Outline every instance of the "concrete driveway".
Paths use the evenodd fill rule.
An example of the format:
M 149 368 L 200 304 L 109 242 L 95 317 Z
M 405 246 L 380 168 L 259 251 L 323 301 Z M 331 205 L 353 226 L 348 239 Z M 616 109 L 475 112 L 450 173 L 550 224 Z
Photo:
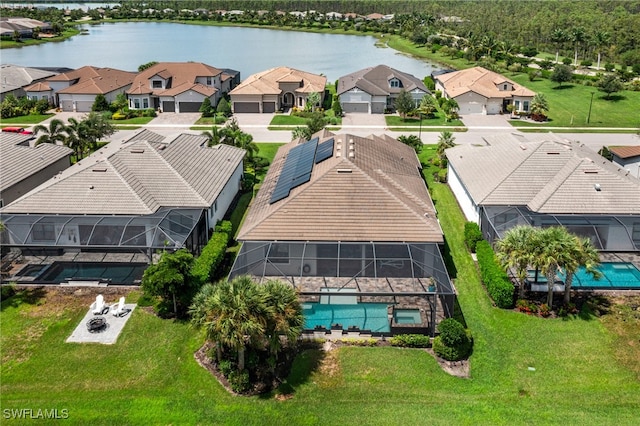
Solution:
M 360 127 L 377 128 L 383 129 L 386 127 L 385 116 L 384 114 L 350 113 L 345 115 L 342 119 L 342 124 L 343 128 L 356 128 Z
M 496 115 L 469 114 L 460 116 L 460 118 L 464 124 L 469 130 L 480 129 L 502 129 L 507 130 L 512 129 L 512 127 L 508 120 L 509 115 L 494 114 Z
M 262 128 L 266 128 L 271 122 L 275 115 L 274 113 L 238 113 L 233 115 L 240 127 L 253 128 L 261 127 Z
M 163 127 L 186 128 L 193 126 L 196 121 L 201 117 L 202 113 L 180 113 L 165 112 L 157 114 L 157 117 L 149 122 L 146 127 L 152 128 L 155 127 L 161 128 Z

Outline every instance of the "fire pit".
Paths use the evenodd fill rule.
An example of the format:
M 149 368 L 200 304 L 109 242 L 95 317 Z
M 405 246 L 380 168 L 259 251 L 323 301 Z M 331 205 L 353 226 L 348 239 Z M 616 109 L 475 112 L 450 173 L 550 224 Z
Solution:
M 87 328 L 90 333 L 98 333 L 102 332 L 106 330 L 107 326 L 106 318 L 104 317 L 97 317 L 90 319 L 87 323 Z

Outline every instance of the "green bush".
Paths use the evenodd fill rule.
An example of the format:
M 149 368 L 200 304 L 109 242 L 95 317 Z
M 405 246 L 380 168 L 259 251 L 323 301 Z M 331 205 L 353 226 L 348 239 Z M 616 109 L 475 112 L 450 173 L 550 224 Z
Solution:
M 430 343 L 430 337 L 428 336 L 417 334 L 401 334 L 393 337 L 389 340 L 392 346 L 406 347 L 419 348 L 425 348 L 429 347 Z
M 344 344 L 354 346 L 362 346 L 373 347 L 377 345 L 378 341 L 377 339 L 370 338 L 366 339 L 354 338 L 344 338 L 342 339 L 338 340 Z
M 251 386 L 249 374 L 246 370 L 241 372 L 233 371 L 229 374 L 228 379 L 230 385 L 233 391 L 237 393 L 241 393 L 245 392 L 249 390 Z
M 214 124 L 223 124 L 227 121 L 227 117 L 223 115 L 219 114 L 214 117 Z
M 121 112 L 116 112 L 112 114 L 111 119 L 114 120 L 123 120 L 127 118 L 127 115 Z
M 215 232 L 207 244 L 202 251 L 199 257 L 195 261 L 191 272 L 193 276 L 199 283 L 201 285 L 211 281 L 215 276 L 218 268 L 224 259 L 229 239 L 228 234 L 223 232 Z
M 231 360 L 222 360 L 218 365 L 219 371 L 226 377 L 228 377 L 235 369 L 235 367 Z
M 478 262 L 482 279 L 489 295 L 497 306 L 501 308 L 509 308 L 513 306 L 514 287 L 505 272 L 499 264 L 492 248 L 485 239 L 476 243 L 476 250 Z
M 233 226 L 232 222 L 227 220 L 222 220 L 224 221 L 220 221 L 216 224 L 214 229 L 216 233 L 220 232 L 225 233 L 228 235 L 228 241 L 230 241 L 233 235 Z
M 473 222 L 466 222 L 464 229 L 464 236 L 465 242 L 468 248 L 472 253 L 476 253 L 476 245 L 478 242 L 483 240 L 482 232 L 479 227 L 477 223 Z
M 11 297 L 16 294 L 16 289 L 15 284 L 11 283 L 6 285 L 2 285 L 0 288 L 0 300 L 5 300 Z
M 472 340 L 469 333 L 465 330 L 462 324 L 453 318 L 449 318 L 441 321 L 437 328 L 440 334 L 434 339 L 433 346 L 434 353 L 442 358 L 451 361 L 456 361 L 466 358 L 470 354 L 472 346 Z

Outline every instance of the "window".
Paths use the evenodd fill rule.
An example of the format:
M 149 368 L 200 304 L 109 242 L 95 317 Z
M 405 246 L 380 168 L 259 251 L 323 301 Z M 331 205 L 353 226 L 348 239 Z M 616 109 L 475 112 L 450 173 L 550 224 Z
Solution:
M 207 77 L 206 79 L 206 83 L 208 86 L 212 85 L 212 81 L 211 77 Z
M 503 86 L 503 90 L 505 90 L 506 91 L 508 86 L 506 85 L 508 84 L 504 84 Z
M 134 107 L 135 109 L 139 109 L 140 107 L 140 100 L 137 98 L 136 97 L 133 101 L 134 103 Z
M 389 83 L 391 88 L 399 88 L 401 87 L 401 83 L 399 80 L 394 78 L 395 79 L 390 80 Z
M 32 237 L 33 241 L 55 241 L 55 234 L 54 225 L 45 223 L 43 224 L 34 224 L 32 231 Z
M 153 80 L 155 81 L 152 81 L 152 88 L 162 88 L 162 81 L 157 80 Z
M 523 110 L 525 111 L 529 111 L 529 101 L 523 101 Z
M 289 245 L 281 243 L 274 243 L 271 245 L 271 249 L 269 253 L 269 258 L 272 263 L 284 263 L 289 264 Z
M 149 102 L 148 98 L 144 98 L 143 101 L 143 108 L 147 109 L 148 107 L 149 109 Z
M 635 223 L 633 224 L 632 233 L 632 239 L 637 248 L 640 248 L 640 223 Z
M 515 100 L 514 103 L 514 109 L 517 111 L 521 110 L 520 109 L 520 102 L 519 100 Z
M 303 105 L 303 99 L 302 97 L 298 97 L 298 106 L 302 107 Z

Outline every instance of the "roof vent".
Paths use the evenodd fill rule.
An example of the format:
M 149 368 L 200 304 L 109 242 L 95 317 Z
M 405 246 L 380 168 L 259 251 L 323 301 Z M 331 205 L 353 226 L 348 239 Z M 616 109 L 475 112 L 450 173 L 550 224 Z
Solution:
M 107 168 L 105 167 L 96 167 L 91 170 L 94 172 L 106 172 L 107 170 Z
M 598 170 L 589 169 L 584 171 L 585 174 L 598 174 Z
M 349 153 L 349 158 L 352 159 L 355 157 L 355 153 L 352 151 L 350 152 Z
M 521 144 L 519 146 L 522 151 L 527 150 L 527 147 L 525 145 Z
M 547 152 L 547 155 L 560 155 L 560 153 L 558 152 Z
M 601 185 L 599 183 L 595 183 L 597 184 L 594 184 L 594 189 L 597 191 L 601 191 Z
M 337 169 L 337 173 L 341 174 L 344 173 L 352 173 L 352 170 L 350 169 Z
M 89 188 L 90 189 L 94 189 L 94 185 L 90 185 Z
M 132 149 L 130 152 L 134 154 L 140 154 L 144 153 L 144 149 L 142 148 L 135 148 L 137 149 Z

